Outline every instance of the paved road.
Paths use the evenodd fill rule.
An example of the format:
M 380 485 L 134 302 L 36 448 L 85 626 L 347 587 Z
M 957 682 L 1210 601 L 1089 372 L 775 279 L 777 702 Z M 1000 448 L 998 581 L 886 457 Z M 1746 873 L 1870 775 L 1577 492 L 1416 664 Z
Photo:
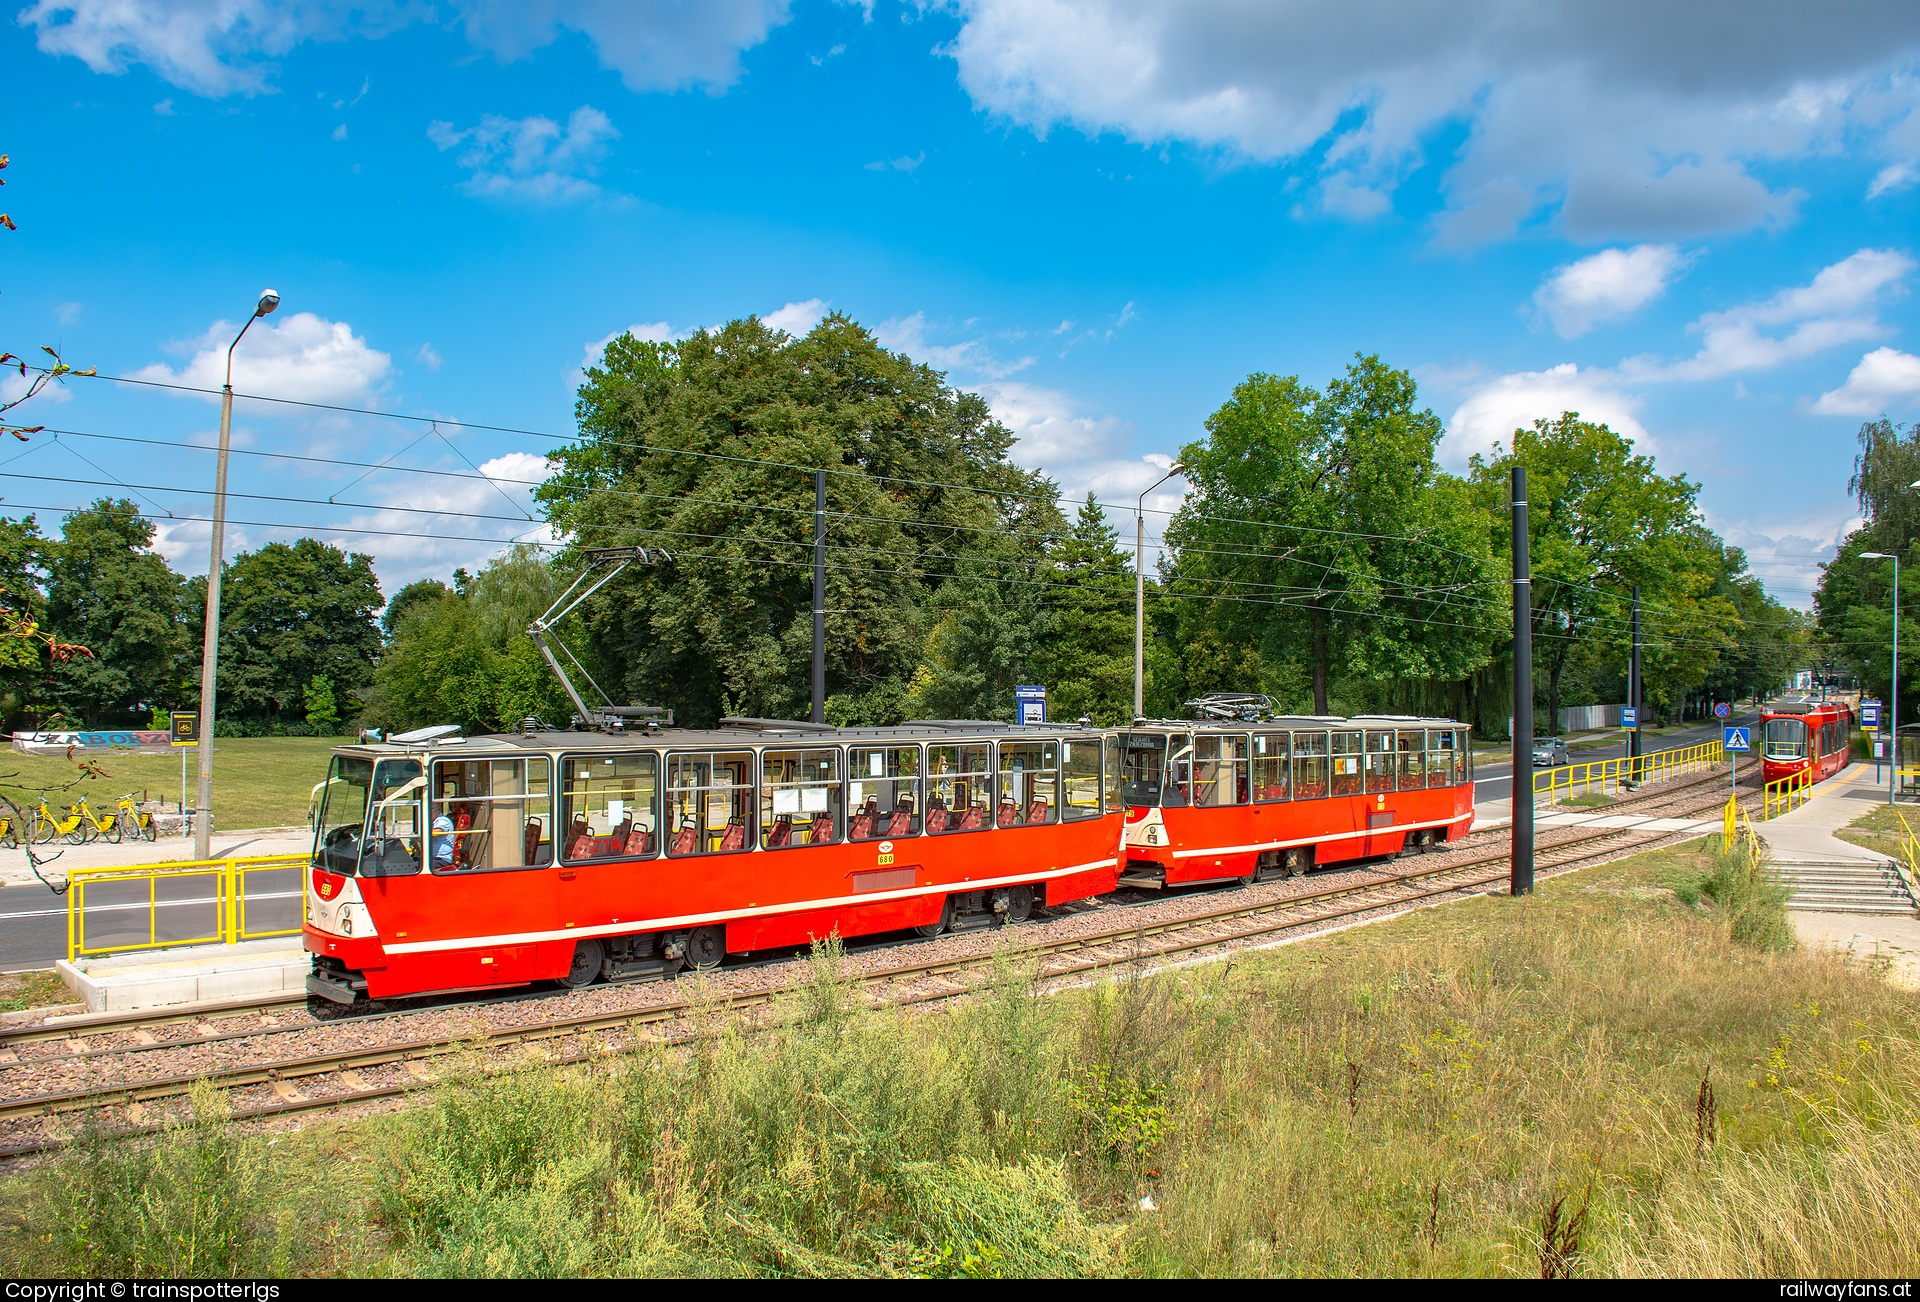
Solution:
M 1498 763 L 1480 763 L 1475 768 L 1475 802 L 1510 799 L 1512 794 L 1512 766 L 1509 760 Z M 1664 750 L 1681 749 L 1720 737 L 1722 725 L 1716 719 L 1661 736 L 1646 738 L 1646 753 L 1650 755 Z M 1626 756 L 1625 732 L 1621 732 L 1619 740 L 1597 748 L 1584 748 L 1573 753 L 1573 762 L 1577 764 Z M 1731 722 L 1751 725 L 1758 717 L 1756 713 L 1735 714 Z

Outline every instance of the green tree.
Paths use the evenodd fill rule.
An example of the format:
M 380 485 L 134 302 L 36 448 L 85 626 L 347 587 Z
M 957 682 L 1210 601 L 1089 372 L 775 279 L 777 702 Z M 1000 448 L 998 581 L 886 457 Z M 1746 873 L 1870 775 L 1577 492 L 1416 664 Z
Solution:
M 339 722 L 338 708 L 331 680 L 326 675 L 317 674 L 310 680 L 304 695 L 306 709 L 305 720 L 321 736 L 331 735 Z
M 581 387 L 577 408 L 582 440 L 553 454 L 561 469 L 538 492 L 554 524 L 581 548 L 640 544 L 673 552 L 670 564 L 631 570 L 584 609 L 591 647 L 617 700 L 668 705 L 685 723 L 706 724 L 727 713 L 804 718 L 810 699 L 813 467 L 828 469 L 827 685 L 832 716 L 849 724 L 895 721 L 910 709 L 909 688 L 932 682 L 916 699 L 1011 714 L 1012 701 L 993 702 L 1000 681 L 1026 673 L 1002 662 L 1033 641 L 1029 630 L 1004 627 L 1009 608 L 1037 615 L 1031 593 L 1062 524 L 1048 481 L 1006 459 L 1012 437 L 976 395 L 954 391 L 939 372 L 882 348 L 865 329 L 837 313 L 797 339 L 750 317 L 672 344 L 617 338 Z
M 1917 646 L 1915 617 L 1920 614 L 1920 577 L 1913 574 L 1913 564 L 1920 555 L 1914 544 L 1920 533 L 1920 491 L 1911 487 L 1920 477 L 1920 421 L 1901 428 L 1884 417 L 1864 423 L 1858 433 L 1860 448 L 1849 485 L 1866 520 L 1842 542 L 1834 559 L 1826 565 L 1814 596 L 1815 628 L 1835 659 L 1859 674 L 1864 691 L 1887 702 L 1892 681 L 1893 599 L 1894 566 L 1884 560 L 1865 558 L 1865 552 L 1899 556 L 1901 639 L 1906 646 Z M 1899 692 L 1902 721 L 1915 717 L 1920 702 L 1913 695 L 1919 681 L 1912 656 L 1903 657 L 1902 672 L 1908 675 Z
M 1118 535 L 1092 493 L 1088 494 L 1070 531 L 1052 551 L 1051 566 L 1059 582 L 1068 585 L 1056 591 L 1053 626 L 1036 654 L 1036 677 L 1049 687 L 1049 715 L 1063 720 L 1087 716 L 1103 727 L 1125 724 L 1132 715 L 1133 576 L 1129 556 L 1120 549 Z
M 326 676 L 335 691 L 353 692 L 371 682 L 382 641 L 375 615 L 383 603 L 371 558 L 308 537 L 289 544 L 274 542 L 235 558 L 223 574 L 220 629 L 219 706 L 222 717 L 283 724 L 305 717 L 307 689 L 316 676 Z
M 1169 596 L 1179 600 L 1187 688 L 1287 690 L 1289 663 L 1306 663 L 1312 710 L 1327 712 L 1333 680 L 1460 679 L 1485 662 L 1506 621 L 1497 569 L 1483 522 L 1460 483 L 1438 470 L 1433 453 L 1443 429 L 1432 411 L 1418 407 L 1413 378 L 1364 355 L 1321 392 L 1294 378 L 1255 373 L 1207 421 L 1207 437 L 1181 451 L 1191 493 L 1166 530 L 1169 552 L 1162 576 Z
M 101 500 L 64 518 L 61 540 L 47 544 L 46 624 L 58 640 L 87 647 L 92 654 L 54 661 L 48 667 L 52 698 L 64 714 L 88 725 L 144 723 L 152 706 L 163 699 L 174 680 L 174 659 L 184 645 L 180 579 L 151 547 L 154 529 L 128 500 Z
M 389 599 L 380 619 L 380 626 L 383 637 L 390 641 L 404 615 L 417 604 L 436 602 L 450 591 L 446 583 L 437 579 L 419 579 L 404 586 Z

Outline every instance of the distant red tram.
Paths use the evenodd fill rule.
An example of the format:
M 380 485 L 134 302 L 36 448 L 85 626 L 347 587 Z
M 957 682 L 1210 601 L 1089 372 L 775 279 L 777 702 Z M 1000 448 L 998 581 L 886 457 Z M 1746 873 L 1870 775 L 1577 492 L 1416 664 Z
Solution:
M 1139 723 L 1119 736 L 1128 810 L 1122 883 L 1154 888 L 1302 874 L 1317 866 L 1428 848 L 1467 835 L 1473 820 L 1473 790 L 1465 728 L 1454 721 L 1397 716 L 1352 718 L 1303 716 L 1233 721 Z
M 1776 704 L 1762 714 L 1759 724 L 1759 747 L 1762 756 L 1764 780 L 1769 782 L 1810 770 L 1813 783 L 1824 780 L 1852 762 L 1851 741 L 1855 724 L 1852 708 L 1842 701 L 1817 704 Z

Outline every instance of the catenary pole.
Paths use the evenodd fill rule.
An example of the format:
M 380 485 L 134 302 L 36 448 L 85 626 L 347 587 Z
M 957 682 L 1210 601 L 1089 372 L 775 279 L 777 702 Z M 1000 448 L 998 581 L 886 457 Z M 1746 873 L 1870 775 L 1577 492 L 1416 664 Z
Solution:
M 1144 497 L 1168 480 L 1184 473 L 1185 467 L 1176 461 L 1165 474 L 1140 493 L 1136 508 L 1136 613 L 1133 718 L 1144 717 Z
M 1526 467 L 1517 465 L 1512 470 L 1512 552 L 1514 605 L 1512 834 L 1510 891 L 1515 895 L 1531 894 L 1534 884 L 1534 810 L 1532 777 L 1533 693 L 1529 538 Z
M 198 782 L 194 823 L 196 859 L 205 860 L 211 857 L 211 807 L 219 629 L 226 505 L 233 397 L 231 377 L 233 352 L 252 323 L 276 309 L 280 296 L 270 289 L 262 292 L 254 312 L 235 337 L 227 352 L 225 380 L 222 391 L 211 544 L 204 625 L 198 746 Z
M 822 469 L 815 472 L 814 556 L 813 561 L 812 697 L 811 720 L 816 723 L 825 723 L 825 565 L 826 543 L 826 471 Z
M 1641 757 L 1643 753 L 1640 712 L 1643 694 L 1641 635 L 1641 607 L 1640 588 L 1638 584 L 1632 586 L 1632 624 L 1628 703 L 1633 707 L 1635 722 L 1629 736 L 1630 773 L 1636 787 L 1641 779 Z

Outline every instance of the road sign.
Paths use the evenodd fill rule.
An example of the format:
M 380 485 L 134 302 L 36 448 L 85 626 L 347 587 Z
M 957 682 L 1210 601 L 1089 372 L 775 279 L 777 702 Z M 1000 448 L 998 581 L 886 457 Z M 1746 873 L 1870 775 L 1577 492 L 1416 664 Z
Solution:
M 1723 748 L 1729 752 L 1747 752 L 1751 750 L 1750 737 L 1750 728 L 1728 726 L 1723 729 Z
M 1864 728 L 1878 728 L 1881 723 L 1881 713 L 1882 703 L 1877 700 L 1862 700 L 1860 704 L 1860 713 L 1861 723 Z
M 197 712 L 172 711 L 170 715 L 170 741 L 174 747 L 197 746 L 199 735 L 199 716 Z
M 1729 703 L 1725 702 L 1716 702 L 1713 707 L 1713 713 L 1716 718 L 1723 720 L 1729 719 L 1731 712 L 1731 707 Z
M 1637 707 L 1626 706 L 1622 708 L 1621 726 L 1626 729 L 1633 729 L 1638 727 L 1637 712 Z

